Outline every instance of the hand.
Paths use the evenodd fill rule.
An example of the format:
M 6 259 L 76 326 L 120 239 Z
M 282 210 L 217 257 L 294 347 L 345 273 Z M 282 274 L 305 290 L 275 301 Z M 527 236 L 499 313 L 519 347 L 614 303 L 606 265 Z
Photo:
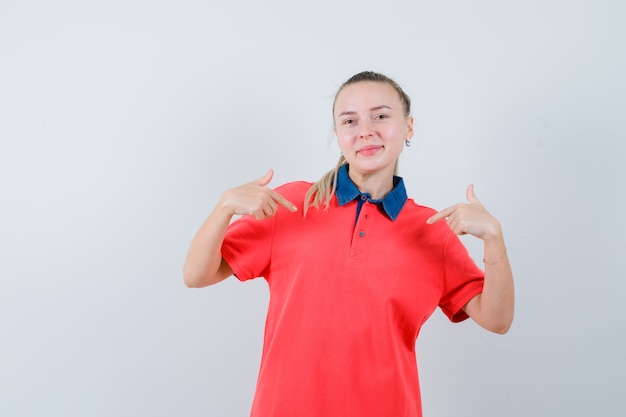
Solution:
M 467 203 L 460 203 L 445 209 L 427 219 L 427 224 L 432 224 L 444 218 L 451 229 L 458 235 L 470 234 L 483 240 L 487 240 L 501 235 L 500 223 L 487 211 L 474 194 L 473 185 L 469 185 L 466 192 Z
M 276 212 L 279 205 L 284 207 L 293 212 L 297 211 L 297 207 L 278 193 L 266 187 L 273 177 L 273 170 L 270 169 L 265 175 L 258 179 L 227 191 L 223 195 L 219 204 L 228 210 L 230 215 L 251 215 L 260 220 L 272 217 Z

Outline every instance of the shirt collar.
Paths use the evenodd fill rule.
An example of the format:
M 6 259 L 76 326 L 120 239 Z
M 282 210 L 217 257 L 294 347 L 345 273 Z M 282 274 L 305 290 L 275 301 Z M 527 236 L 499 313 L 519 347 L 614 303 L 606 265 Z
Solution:
M 361 196 L 365 195 L 370 202 L 377 204 L 390 219 L 395 221 L 403 207 L 407 199 L 406 189 L 402 178 L 395 175 L 393 179 L 394 188 L 383 198 L 379 200 L 371 199 L 370 193 L 361 193 L 348 175 L 348 164 L 344 164 L 338 169 L 336 193 L 339 205 L 343 206 Z

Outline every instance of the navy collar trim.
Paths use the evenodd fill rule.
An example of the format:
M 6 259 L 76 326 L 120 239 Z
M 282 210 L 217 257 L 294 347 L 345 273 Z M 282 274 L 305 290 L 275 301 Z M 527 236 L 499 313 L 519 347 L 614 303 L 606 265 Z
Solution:
M 344 164 L 338 170 L 336 194 L 339 205 L 343 206 L 352 201 L 362 196 L 366 197 L 368 201 L 378 205 L 387 216 L 393 221 L 395 221 L 407 200 L 407 195 L 402 177 L 394 176 L 393 181 L 394 187 L 386 196 L 379 200 L 372 199 L 370 193 L 362 193 L 356 186 L 350 178 L 348 174 L 348 164 Z

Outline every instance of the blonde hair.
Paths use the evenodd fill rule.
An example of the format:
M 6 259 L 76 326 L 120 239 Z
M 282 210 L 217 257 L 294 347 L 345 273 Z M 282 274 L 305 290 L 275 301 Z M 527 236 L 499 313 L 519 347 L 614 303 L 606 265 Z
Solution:
M 325 174 L 315 183 L 310 188 L 307 192 L 304 199 L 304 217 L 310 207 L 327 209 L 335 193 L 337 185 L 337 175 L 342 165 L 346 164 L 345 156 L 341 155 L 336 166 Z M 337 97 L 342 90 L 347 86 L 359 82 L 379 82 L 388 84 L 398 92 L 401 101 L 403 105 L 406 117 L 410 115 L 411 100 L 398 84 L 390 78 L 382 74 L 370 71 L 364 71 L 353 76 L 343 83 L 336 93 L 333 105 L 333 121 L 334 119 L 334 109 Z M 397 174 L 398 166 L 397 160 L 394 173 Z
M 334 195 L 336 188 L 338 171 L 346 162 L 345 156 L 341 155 L 337 164 L 335 167 L 322 176 L 322 178 L 313 184 L 307 192 L 304 199 L 304 215 L 306 216 L 309 207 L 321 208 L 319 207 L 327 208 Z

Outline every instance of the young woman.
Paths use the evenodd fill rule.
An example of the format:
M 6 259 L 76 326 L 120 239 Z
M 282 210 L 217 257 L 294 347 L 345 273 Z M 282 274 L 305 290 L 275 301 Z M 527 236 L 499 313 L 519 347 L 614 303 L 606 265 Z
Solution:
M 413 137 L 413 119 L 410 114 L 410 100 L 397 83 L 381 74 L 366 71 L 353 76 L 339 88 L 333 108 L 335 131 L 342 154 L 338 165 L 315 184 L 294 182 L 269 190 L 273 171 L 256 180 L 225 192 L 191 243 L 184 269 L 185 284 L 193 288 L 214 284 L 233 274 L 242 281 L 264 276 L 271 291 L 260 371 L 251 415 L 255 417 L 422 416 L 415 350 L 415 343 L 421 327 L 438 305 L 454 323 L 470 317 L 481 326 L 496 333 L 505 333 L 512 323 L 514 299 L 513 280 L 500 224 L 479 202 L 470 185 L 467 190 L 467 203 L 457 204 L 438 213 L 407 198 L 403 179 L 395 175 L 399 155 Z M 477 267 L 456 235 L 470 234 L 484 241 L 484 272 Z M 234 215 L 243 216 L 230 223 Z

